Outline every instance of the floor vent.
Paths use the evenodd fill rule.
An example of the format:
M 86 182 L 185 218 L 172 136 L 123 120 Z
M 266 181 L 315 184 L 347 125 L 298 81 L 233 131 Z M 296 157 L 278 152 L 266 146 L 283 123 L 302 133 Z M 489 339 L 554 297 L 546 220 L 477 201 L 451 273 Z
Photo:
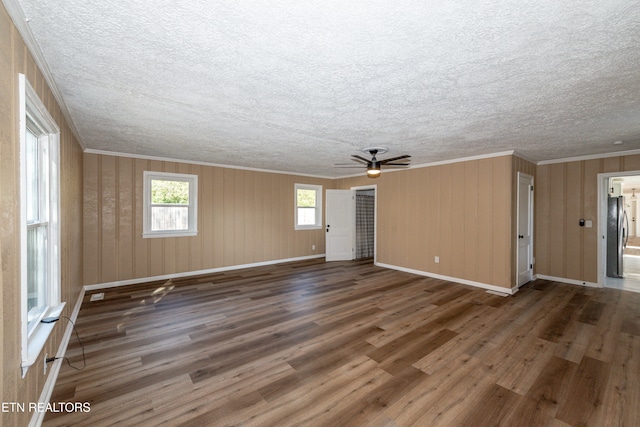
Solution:
M 100 301 L 104 299 L 104 292 L 100 292 L 102 293 L 96 293 L 91 295 L 90 297 L 90 301 Z

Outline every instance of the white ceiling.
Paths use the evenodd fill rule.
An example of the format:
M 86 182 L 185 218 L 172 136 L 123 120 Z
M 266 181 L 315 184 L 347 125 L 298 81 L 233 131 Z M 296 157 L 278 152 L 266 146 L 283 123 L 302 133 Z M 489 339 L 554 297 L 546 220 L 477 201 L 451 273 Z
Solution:
M 20 7 L 85 148 L 333 177 L 358 172 L 334 167 L 368 145 L 389 147 L 386 157 L 410 153 L 414 165 L 512 150 L 536 161 L 640 149 L 640 2 L 625 0 L 568 1 L 546 0 L 455 0 L 451 1 L 291 0 L 163 0 L 2 0 Z

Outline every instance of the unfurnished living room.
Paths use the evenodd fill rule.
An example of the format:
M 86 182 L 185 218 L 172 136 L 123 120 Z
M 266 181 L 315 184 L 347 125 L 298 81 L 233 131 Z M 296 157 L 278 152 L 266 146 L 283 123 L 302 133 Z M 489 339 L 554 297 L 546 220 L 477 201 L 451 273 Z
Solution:
M 360 1 L 102 1 L 3 0 L 0 10 L 0 237 L 2 345 L 0 426 L 640 426 L 640 205 L 640 3 L 633 1 Z

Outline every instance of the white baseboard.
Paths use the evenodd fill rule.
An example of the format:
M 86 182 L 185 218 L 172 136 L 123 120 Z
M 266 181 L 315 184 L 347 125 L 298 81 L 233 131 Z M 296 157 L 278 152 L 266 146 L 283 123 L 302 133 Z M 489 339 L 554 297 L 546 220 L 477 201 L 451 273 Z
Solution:
M 159 281 L 193 276 L 209 274 L 228 271 L 277 264 L 325 257 L 325 254 L 314 255 L 269 261 L 238 265 L 202 270 L 193 271 L 171 274 L 118 281 L 102 283 L 98 284 L 84 285 L 84 291 L 90 291 L 97 290 L 155 281 Z
M 583 281 L 572 279 L 558 277 L 539 274 L 537 274 L 535 278 L 564 283 L 589 287 L 601 288 L 601 286 L 596 283 L 592 282 Z
M 391 265 L 382 263 L 376 263 L 377 266 L 410 273 L 444 280 L 485 289 L 502 294 L 514 295 L 518 290 L 518 288 L 505 288 L 493 285 L 468 280 L 454 277 L 447 276 L 429 272 Z
M 45 407 L 49 403 L 61 366 L 63 359 L 56 359 L 55 361 L 51 362 L 50 369 L 38 402 L 39 404 Z M 73 325 L 71 322 L 67 322 L 67 326 L 61 342 L 56 353 L 56 357 L 59 358 L 64 357 L 69 343 L 70 338 L 73 332 Z M 77 319 L 85 293 L 84 287 L 80 292 L 79 296 L 70 317 L 70 318 L 74 324 Z M 29 427 L 39 427 L 42 423 L 46 412 L 35 411 L 29 423 Z

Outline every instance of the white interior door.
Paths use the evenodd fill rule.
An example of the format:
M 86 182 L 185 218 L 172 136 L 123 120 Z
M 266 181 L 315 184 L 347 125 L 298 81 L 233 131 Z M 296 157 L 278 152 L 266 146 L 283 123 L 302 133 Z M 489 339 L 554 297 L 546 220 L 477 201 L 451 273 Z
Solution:
M 351 260 L 354 256 L 353 238 L 355 230 L 355 214 L 354 210 L 355 202 L 354 195 L 352 190 L 326 190 L 326 198 L 325 202 L 326 210 L 326 261 Z
M 630 211 L 628 215 L 630 225 L 629 226 L 629 237 L 634 237 L 637 235 L 636 231 L 637 227 L 636 226 L 637 204 L 637 200 L 630 200 Z
M 517 285 L 519 287 L 533 279 L 533 181 L 533 177 L 518 172 L 517 209 Z

